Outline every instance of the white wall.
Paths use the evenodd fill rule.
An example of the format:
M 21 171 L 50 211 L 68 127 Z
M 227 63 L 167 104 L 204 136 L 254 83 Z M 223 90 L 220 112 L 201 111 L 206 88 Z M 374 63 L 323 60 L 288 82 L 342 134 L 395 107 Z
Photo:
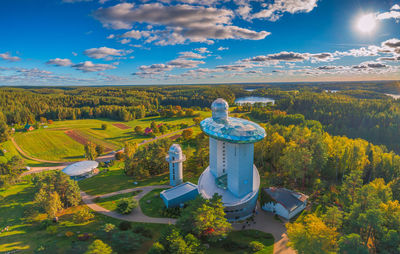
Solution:
M 228 188 L 232 193 L 238 197 L 244 196 L 253 191 L 253 166 L 254 148 L 254 144 L 243 144 L 227 143 L 227 165 L 228 177 Z

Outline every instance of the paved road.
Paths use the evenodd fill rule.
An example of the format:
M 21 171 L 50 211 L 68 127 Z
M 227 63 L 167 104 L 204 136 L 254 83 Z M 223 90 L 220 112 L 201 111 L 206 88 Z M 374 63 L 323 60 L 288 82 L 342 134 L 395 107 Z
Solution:
M 137 190 L 141 190 L 143 191 L 134 197 L 139 201 L 142 197 L 154 189 L 165 188 L 171 187 L 167 185 L 156 185 L 154 186 L 147 186 L 128 189 L 106 194 L 97 196 L 91 196 L 82 191 L 81 192 L 82 200 L 88 207 L 97 212 L 117 219 L 135 222 L 149 223 L 170 224 L 175 224 L 177 219 L 167 218 L 155 218 L 144 215 L 139 205 L 130 215 L 123 215 L 113 211 L 108 210 L 96 204 L 93 199 L 97 197 L 108 197 L 120 194 L 132 192 Z
M 297 253 L 294 250 L 287 246 L 288 239 L 287 237 L 285 224 L 275 219 L 272 213 L 267 212 L 262 210 L 258 204 L 257 206 L 255 220 L 256 223 L 250 223 L 250 225 L 243 223 L 233 224 L 233 228 L 237 230 L 241 230 L 244 224 L 246 229 L 253 229 L 262 231 L 273 235 L 275 240 L 274 247 L 274 254 L 293 254 Z

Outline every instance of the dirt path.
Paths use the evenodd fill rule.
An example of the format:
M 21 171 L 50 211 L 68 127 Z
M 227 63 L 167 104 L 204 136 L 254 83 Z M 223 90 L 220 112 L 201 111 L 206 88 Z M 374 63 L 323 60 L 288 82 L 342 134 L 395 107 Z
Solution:
M 139 205 L 132 213 L 127 215 L 123 215 L 113 211 L 104 208 L 96 204 L 93 199 L 97 197 L 108 197 L 120 194 L 132 192 L 137 190 L 141 190 L 143 191 L 136 196 L 135 195 L 135 199 L 139 200 L 148 193 L 154 189 L 165 188 L 171 187 L 166 185 L 157 185 L 153 186 L 146 186 L 128 189 L 106 194 L 97 196 L 91 196 L 82 191 L 81 190 L 82 201 L 90 208 L 96 212 L 100 213 L 104 215 L 112 217 L 117 219 L 135 222 L 149 223 L 170 224 L 175 224 L 177 219 L 167 218 L 158 218 L 150 217 L 144 214 L 141 209 Z

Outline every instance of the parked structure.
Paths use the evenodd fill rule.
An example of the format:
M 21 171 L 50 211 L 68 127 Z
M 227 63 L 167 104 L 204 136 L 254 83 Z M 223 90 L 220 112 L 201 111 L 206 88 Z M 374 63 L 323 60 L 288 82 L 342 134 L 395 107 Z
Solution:
M 255 123 L 244 119 L 229 117 L 228 112 L 229 105 L 224 99 L 217 99 L 211 104 L 212 113 L 212 117 L 204 120 L 200 123 L 200 127 L 205 134 L 209 136 L 209 165 L 201 175 L 198 182 L 199 193 L 205 198 L 209 199 L 216 193 L 222 196 L 222 201 L 224 205 L 227 219 L 231 221 L 240 220 L 250 217 L 255 210 L 260 182 L 260 177 L 257 169 L 253 163 L 254 153 L 254 143 L 263 139 L 266 135 L 265 131 L 262 127 Z
M 98 166 L 98 162 L 96 161 L 80 161 L 67 166 L 62 171 L 71 177 L 71 179 L 75 180 L 79 180 L 87 178 L 92 176 L 98 173 L 99 172 L 97 168 Z
M 266 188 L 261 191 L 264 192 L 260 195 L 263 195 L 261 199 L 262 207 L 263 210 L 275 213 L 284 218 L 288 220 L 292 218 L 306 208 L 308 197 L 307 195 L 284 188 L 279 188 L 269 187 L 271 188 Z

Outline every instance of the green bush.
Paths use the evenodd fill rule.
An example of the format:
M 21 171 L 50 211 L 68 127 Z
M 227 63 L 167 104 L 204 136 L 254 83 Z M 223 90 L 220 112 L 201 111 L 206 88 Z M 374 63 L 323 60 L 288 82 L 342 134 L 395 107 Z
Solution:
M 49 226 L 46 228 L 46 232 L 53 235 L 57 233 L 58 231 L 58 227 L 56 226 Z
M 136 199 L 132 198 L 124 198 L 120 199 L 117 205 L 117 211 L 122 214 L 128 214 L 132 212 L 132 210 L 138 206 L 138 202 Z
M 135 233 L 140 234 L 145 237 L 148 238 L 152 238 L 153 235 L 151 230 L 142 226 L 137 226 L 132 229 L 132 231 Z
M 119 229 L 123 231 L 124 231 L 128 230 L 132 228 L 131 223 L 128 221 L 122 221 L 119 225 Z
M 108 125 L 106 124 L 102 124 L 101 127 L 102 130 L 106 130 L 108 127 Z
M 80 210 L 75 214 L 74 213 L 73 219 L 75 223 L 83 223 L 88 221 L 94 217 L 93 213 L 91 212 L 89 208 L 85 207 L 84 208 Z
M 163 245 L 158 242 L 155 242 L 151 248 L 148 252 L 148 254 L 161 254 L 165 253 L 165 249 Z
M 112 252 L 112 250 L 110 246 L 106 244 L 102 241 L 98 239 L 97 239 L 89 246 L 87 252 L 86 250 L 85 254 L 111 254 Z
M 249 243 L 249 248 L 254 252 L 260 251 L 264 249 L 266 247 L 263 244 L 257 241 L 253 241 Z

